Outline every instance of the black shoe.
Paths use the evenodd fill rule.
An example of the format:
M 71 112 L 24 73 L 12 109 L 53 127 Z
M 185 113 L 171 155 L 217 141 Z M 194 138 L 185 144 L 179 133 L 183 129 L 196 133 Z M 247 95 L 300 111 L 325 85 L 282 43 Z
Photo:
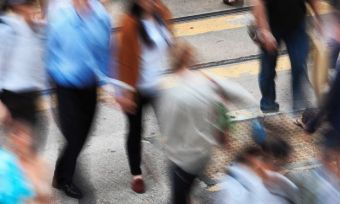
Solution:
M 274 113 L 279 112 L 279 104 L 276 103 L 271 106 L 261 106 L 261 111 L 264 113 Z
M 80 190 L 77 186 L 72 183 L 61 185 L 55 183 L 57 182 L 53 182 L 52 186 L 57 189 L 62 190 L 67 196 L 77 199 L 81 199 L 83 196 L 82 192 Z

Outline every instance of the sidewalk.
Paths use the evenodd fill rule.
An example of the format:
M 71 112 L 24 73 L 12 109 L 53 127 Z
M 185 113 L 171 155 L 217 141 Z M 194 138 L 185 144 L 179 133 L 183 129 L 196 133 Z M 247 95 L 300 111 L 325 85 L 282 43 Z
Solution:
M 167 169 L 167 161 L 163 153 L 160 148 L 158 141 L 160 135 L 154 118 L 152 114 L 148 114 L 145 119 L 146 126 L 145 135 L 143 141 L 143 172 L 146 181 L 147 189 L 146 194 L 134 194 L 130 188 L 130 177 L 127 159 L 125 152 L 125 119 L 121 112 L 109 106 L 100 104 L 97 116 L 95 127 L 83 152 L 79 161 L 79 166 L 82 174 L 76 177 L 76 182 L 88 192 L 86 197 L 78 203 L 89 204 L 102 203 L 106 204 L 121 203 L 133 204 L 146 203 L 150 204 L 167 203 L 169 196 L 169 183 Z M 194 197 L 200 203 L 211 203 L 216 193 L 219 189 L 217 183 L 218 179 L 223 175 L 225 167 L 232 159 L 234 154 L 244 145 L 251 142 L 249 125 L 249 121 L 236 123 L 234 132 L 232 135 L 231 146 L 228 150 L 216 149 L 211 163 L 206 172 L 206 176 L 202 177 L 195 190 Z M 280 134 L 287 138 L 292 144 L 295 150 L 289 171 L 301 172 L 307 168 L 312 168 L 303 163 L 313 158 L 317 151 L 314 144 L 317 139 L 304 135 L 302 131 L 292 123 L 291 119 L 282 113 L 281 115 L 265 116 L 264 123 L 269 127 L 275 127 L 275 134 Z M 44 154 L 52 170 L 53 170 L 58 151 L 63 142 L 63 138 L 55 124 L 51 113 L 48 113 L 50 122 L 48 130 L 48 140 L 44 150 Z M 71 199 L 56 191 L 57 203 L 68 204 L 77 203 L 77 200 Z

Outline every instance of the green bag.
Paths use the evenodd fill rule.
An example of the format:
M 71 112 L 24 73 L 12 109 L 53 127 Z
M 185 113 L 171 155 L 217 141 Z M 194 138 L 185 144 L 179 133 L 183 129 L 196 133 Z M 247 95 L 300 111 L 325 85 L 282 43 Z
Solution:
M 224 133 L 225 132 L 228 130 L 230 130 L 232 126 L 232 120 L 229 114 L 228 115 L 229 110 L 226 107 L 222 102 L 218 102 L 216 106 L 217 118 L 217 127 L 220 131 Z

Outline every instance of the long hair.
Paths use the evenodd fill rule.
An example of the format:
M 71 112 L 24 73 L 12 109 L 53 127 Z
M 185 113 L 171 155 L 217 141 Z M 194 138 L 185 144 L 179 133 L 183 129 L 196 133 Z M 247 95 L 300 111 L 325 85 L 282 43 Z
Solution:
M 144 14 L 144 11 L 142 7 L 138 4 L 136 0 L 133 0 L 130 4 L 129 13 L 134 17 L 135 17 L 138 23 L 139 31 L 139 35 L 140 35 L 142 40 L 145 44 L 147 47 L 152 48 L 156 45 L 149 35 L 142 21 L 142 18 Z M 159 14 L 155 12 L 155 13 L 152 14 L 153 17 L 159 25 L 164 26 L 165 26 L 165 23 L 160 14 Z

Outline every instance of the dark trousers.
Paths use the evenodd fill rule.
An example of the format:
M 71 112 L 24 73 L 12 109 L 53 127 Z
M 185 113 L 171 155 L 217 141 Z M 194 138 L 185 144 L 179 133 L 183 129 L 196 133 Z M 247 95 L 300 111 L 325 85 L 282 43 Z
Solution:
M 154 105 L 155 99 L 155 97 L 148 96 L 144 95 L 139 92 L 136 95 L 136 103 L 137 105 L 135 113 L 131 114 L 132 113 L 125 113 L 127 117 L 128 121 L 128 130 L 127 141 L 126 146 L 129 164 L 130 170 L 132 175 L 140 175 L 142 174 L 141 165 L 141 157 L 142 149 L 141 142 L 143 129 L 142 125 L 143 113 L 143 109 L 144 109 L 146 105 Z
M 330 65 L 332 69 L 336 69 L 339 70 L 340 68 L 340 63 L 338 62 L 339 60 L 338 61 L 340 50 L 340 43 L 333 39 L 331 39 L 329 43 L 330 53 Z
M 3 90 L 1 94 L 0 95 L 0 99 L 10 112 L 11 116 L 14 120 L 18 120 L 24 122 L 33 127 L 36 125 L 38 119 L 37 114 L 37 101 L 39 96 L 38 91 L 31 91 L 15 92 L 7 90 Z
M 75 171 L 76 164 L 78 156 L 79 155 L 88 136 L 95 113 L 97 97 L 96 87 L 80 89 L 57 86 L 57 92 L 58 112 L 60 129 L 66 140 L 66 143 L 58 159 L 55 170 L 54 177 L 54 181 L 60 185 L 72 182 L 73 175 Z
M 337 69 L 336 75 L 333 82 L 331 82 L 330 89 L 325 98 L 318 112 L 315 116 L 310 118 L 305 122 L 306 124 L 307 131 L 312 133 L 316 131 L 319 127 L 325 120 L 329 121 L 332 128 L 338 132 L 340 132 L 340 105 L 339 107 L 340 101 L 340 63 L 337 63 L 340 50 L 340 43 L 332 40 L 330 44 L 330 61 L 331 69 Z
M 297 109 L 302 107 L 301 100 L 304 96 L 303 83 L 306 78 L 306 61 L 307 59 L 309 46 L 308 45 L 308 36 L 307 36 L 305 23 L 303 23 L 293 31 L 287 33 L 273 29 L 272 33 L 279 45 L 283 41 L 285 42 L 290 60 L 291 64 L 292 78 L 293 100 L 293 108 Z M 264 110 L 274 108 L 276 103 L 276 97 L 275 82 L 276 72 L 275 68 L 277 63 L 278 52 L 272 53 L 262 49 L 261 60 L 261 69 L 259 77 L 259 81 L 260 89 L 262 95 L 261 104 L 261 109 Z
M 172 189 L 172 203 L 175 204 L 186 204 L 190 203 L 190 194 L 194 181 L 197 176 L 190 174 L 186 172 L 175 164 L 173 164 L 172 167 L 171 171 Z

